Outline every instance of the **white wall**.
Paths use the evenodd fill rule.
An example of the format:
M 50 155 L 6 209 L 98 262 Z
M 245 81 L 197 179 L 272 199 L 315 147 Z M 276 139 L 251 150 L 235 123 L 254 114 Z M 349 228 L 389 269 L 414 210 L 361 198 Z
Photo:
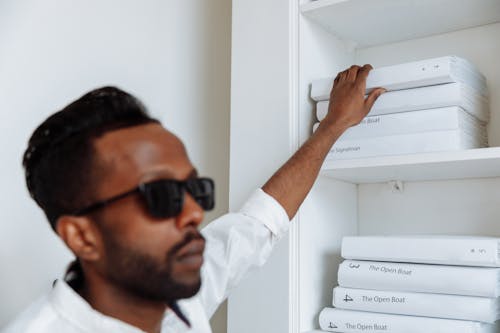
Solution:
M 21 165 L 21 157 L 31 132 L 47 116 L 90 89 L 108 84 L 117 85 L 142 99 L 154 115 L 162 119 L 166 127 L 178 134 L 186 144 L 192 160 L 203 175 L 214 176 L 217 186 L 217 210 L 207 216 L 207 220 L 228 211 L 230 53 L 231 0 L 134 1 L 130 0 L 43 0 L 1 0 L 0 5 L 0 148 L 1 156 L 0 192 L 0 327 L 38 295 L 48 290 L 53 280 L 59 277 L 71 257 L 69 253 L 51 231 L 42 213 L 29 198 L 25 187 Z M 225 313 L 218 313 L 213 332 L 226 331 Z

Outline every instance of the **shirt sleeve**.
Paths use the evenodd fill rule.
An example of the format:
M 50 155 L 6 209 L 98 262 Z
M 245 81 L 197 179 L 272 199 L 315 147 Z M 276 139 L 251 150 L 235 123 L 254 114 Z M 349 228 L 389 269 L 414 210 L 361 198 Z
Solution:
M 277 241 L 287 232 L 290 222 L 285 210 L 276 200 L 261 189 L 257 189 L 251 196 L 239 212 L 227 214 L 212 222 L 201 231 L 206 239 L 206 246 L 204 256 L 204 264 L 202 268 L 202 284 L 199 296 L 205 308 L 206 314 L 210 318 L 219 306 L 227 297 L 232 288 L 234 288 L 249 271 L 264 264 L 269 257 Z

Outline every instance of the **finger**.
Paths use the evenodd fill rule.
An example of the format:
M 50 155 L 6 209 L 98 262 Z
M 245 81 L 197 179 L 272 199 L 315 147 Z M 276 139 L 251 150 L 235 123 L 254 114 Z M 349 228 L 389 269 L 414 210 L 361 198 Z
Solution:
M 345 81 L 347 77 L 348 70 L 346 70 L 339 73 L 339 81 Z
M 383 88 L 377 88 L 370 92 L 370 93 L 366 99 L 365 100 L 365 108 L 367 114 L 370 111 L 378 97 L 383 94 L 386 90 Z
M 340 73 L 339 73 L 334 80 L 333 84 L 330 89 L 330 100 L 332 100 L 332 98 L 334 91 L 335 88 L 338 84 L 340 77 Z
M 334 86 L 337 84 L 340 78 L 340 73 L 339 73 L 334 80 Z
M 373 68 L 370 64 L 366 64 L 362 67 L 361 67 L 359 71 L 358 70 L 357 80 L 362 81 L 360 80 L 366 81 L 367 77 L 368 77 L 369 73 Z
M 352 65 L 347 72 L 347 80 L 350 81 L 355 81 L 359 71 L 361 67 L 356 65 Z

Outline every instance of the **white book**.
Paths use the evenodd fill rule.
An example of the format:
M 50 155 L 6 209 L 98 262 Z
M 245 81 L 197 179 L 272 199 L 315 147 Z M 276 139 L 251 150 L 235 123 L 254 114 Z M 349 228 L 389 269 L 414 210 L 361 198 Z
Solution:
M 399 262 L 422 263 L 446 265 L 476 266 L 489 267 L 500 267 L 500 238 L 467 236 L 411 235 L 401 236 L 348 236 L 343 238 L 342 243 L 341 256 L 346 259 Z
M 459 106 L 467 112 L 486 124 L 489 120 L 490 115 L 489 108 L 489 99 L 481 95 L 465 84 L 461 83 L 450 83 L 440 85 L 428 86 L 424 87 L 386 92 L 379 97 L 373 106 L 369 114 L 371 116 L 428 109 L 453 106 Z M 320 121 L 326 117 L 328 110 L 329 100 L 317 102 L 316 113 L 317 119 Z
M 407 291 L 488 297 L 500 297 L 500 269 L 488 267 L 477 267 L 419 264 L 384 262 L 352 260 L 346 260 L 339 265 L 338 276 L 338 283 L 342 287 L 378 290 Z
M 340 138 L 332 147 L 327 156 L 327 160 L 353 159 L 380 156 L 422 153 L 446 151 L 453 151 L 480 148 L 487 146 L 485 138 L 481 137 L 473 137 L 461 130 L 449 130 L 445 131 L 438 131 L 397 135 L 355 139 L 346 139 Z
M 439 294 L 410 292 L 398 291 L 387 291 L 360 289 L 337 287 L 333 289 L 333 304 L 336 308 L 384 313 L 409 315 L 430 317 L 476 321 L 492 323 L 499 319 L 498 299 L 483 297 Z
M 482 137 L 487 141 L 486 126 L 482 124 L 474 117 L 467 113 L 459 107 L 446 107 L 427 110 L 421 110 L 417 111 L 366 117 L 357 125 L 347 129 L 341 137 L 341 140 L 347 140 L 383 136 L 449 130 L 461 130 L 474 137 Z
M 464 127 L 459 129 L 472 138 L 482 147 L 487 147 L 489 142 L 486 127 L 483 125 L 478 125 L 477 127 L 474 125 L 470 126 L 469 124 Z M 367 137 L 362 137 L 354 138 L 350 137 L 349 129 L 343 133 L 339 140 L 360 139 L 366 139 Z M 312 133 L 314 133 L 318 128 L 321 123 L 316 121 L 313 125 Z M 373 135 L 370 131 L 368 137 L 376 137 L 388 136 L 388 134 L 382 133 L 378 135 Z M 356 133 L 356 135 L 363 135 L 361 136 L 367 135 L 362 132 L 360 133 Z M 401 135 L 408 134 L 408 132 L 404 133 L 399 133 L 394 135 Z M 412 134 L 420 133 L 424 133 L 422 132 L 417 132 Z M 434 131 L 433 130 L 425 132 L 425 133 Z
M 378 87 L 382 87 L 389 91 L 407 89 L 426 86 L 457 82 L 466 83 L 480 94 L 488 96 L 485 77 L 476 69 L 474 65 L 462 58 L 455 56 L 441 57 L 377 68 L 373 69 L 368 76 L 366 86 L 366 93 Z M 313 81 L 311 88 L 311 98 L 316 101 L 328 100 L 333 86 L 334 78 L 326 78 Z
M 322 330 L 333 332 L 363 333 L 370 332 L 399 333 L 492 333 L 496 332 L 496 325 L 472 321 L 457 320 L 401 315 L 385 314 L 329 308 L 324 308 L 319 315 L 319 323 Z

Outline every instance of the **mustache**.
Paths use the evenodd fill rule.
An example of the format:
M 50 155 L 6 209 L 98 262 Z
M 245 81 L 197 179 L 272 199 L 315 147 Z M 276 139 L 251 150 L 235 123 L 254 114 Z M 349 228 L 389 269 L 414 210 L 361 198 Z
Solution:
M 205 239 L 198 230 L 194 229 L 187 232 L 182 240 L 173 246 L 168 253 L 169 256 L 173 255 L 186 245 L 192 241 L 195 240 L 201 240 L 205 241 Z

